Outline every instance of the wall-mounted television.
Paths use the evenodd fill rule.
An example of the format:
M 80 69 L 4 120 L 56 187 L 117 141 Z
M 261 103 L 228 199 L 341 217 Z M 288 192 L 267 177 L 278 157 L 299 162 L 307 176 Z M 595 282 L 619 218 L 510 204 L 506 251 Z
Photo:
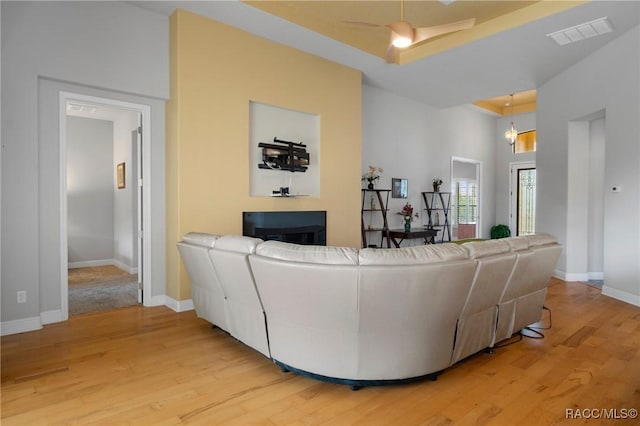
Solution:
M 243 235 L 259 238 L 266 240 L 273 240 L 306 245 L 326 245 L 326 211 L 270 211 L 268 212 L 243 212 Z
M 309 153 L 306 150 L 306 145 L 302 143 L 297 143 L 279 139 L 275 136 L 272 143 L 268 143 L 260 142 L 257 147 L 262 148 L 262 163 L 258 164 L 258 168 L 296 172 L 306 172 L 309 165 L 310 159 Z

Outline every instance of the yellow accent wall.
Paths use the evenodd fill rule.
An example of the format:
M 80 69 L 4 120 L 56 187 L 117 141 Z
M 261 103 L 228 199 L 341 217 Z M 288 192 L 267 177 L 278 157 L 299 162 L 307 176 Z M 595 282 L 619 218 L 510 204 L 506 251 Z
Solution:
M 210 19 L 178 9 L 170 18 L 170 98 L 167 107 L 167 295 L 177 300 L 191 299 L 189 280 L 181 261 L 175 244 L 186 232 L 197 231 L 219 234 L 242 234 L 242 211 L 327 210 L 327 245 L 360 247 L 361 101 L 361 72 L 294 49 L 280 45 Z M 251 100 L 280 107 L 320 115 L 320 198 L 249 197 L 249 167 L 258 167 L 249 160 L 249 106 Z

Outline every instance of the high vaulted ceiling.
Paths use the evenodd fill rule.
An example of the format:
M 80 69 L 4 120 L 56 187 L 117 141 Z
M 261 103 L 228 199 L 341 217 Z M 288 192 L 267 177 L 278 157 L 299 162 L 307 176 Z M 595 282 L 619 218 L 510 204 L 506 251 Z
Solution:
M 487 100 L 494 102 L 493 111 L 500 115 L 505 96 L 538 88 L 551 78 L 640 23 L 640 2 L 607 0 L 583 1 L 574 0 L 512 1 L 457 0 L 448 5 L 436 0 L 405 0 L 403 17 L 415 27 L 438 25 L 472 17 L 476 18 L 476 27 L 424 41 L 405 50 L 398 57 L 399 65 L 386 63 L 384 57 L 389 41 L 389 28 L 350 24 L 344 21 L 358 21 L 384 25 L 400 20 L 400 1 L 353 0 L 333 1 L 300 0 L 294 1 L 132 1 L 138 6 L 168 15 L 179 7 L 239 28 L 264 38 L 302 50 L 362 71 L 365 83 L 441 108 L 474 103 L 487 109 Z M 557 45 L 547 34 L 606 16 L 615 30 L 611 33 L 562 46 Z M 515 105 L 524 102 L 525 96 L 516 95 Z

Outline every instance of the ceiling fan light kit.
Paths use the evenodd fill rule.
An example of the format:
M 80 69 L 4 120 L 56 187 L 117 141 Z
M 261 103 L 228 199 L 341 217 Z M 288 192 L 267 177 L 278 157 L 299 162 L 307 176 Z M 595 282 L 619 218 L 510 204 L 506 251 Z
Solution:
M 389 25 L 391 29 L 391 44 L 398 48 L 405 48 L 409 46 L 413 43 L 413 36 L 414 30 L 408 22 L 400 21 L 401 22 L 396 22 Z

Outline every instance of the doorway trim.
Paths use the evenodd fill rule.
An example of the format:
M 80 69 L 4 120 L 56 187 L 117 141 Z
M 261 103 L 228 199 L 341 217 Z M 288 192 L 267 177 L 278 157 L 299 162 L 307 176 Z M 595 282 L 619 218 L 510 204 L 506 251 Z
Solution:
M 151 222 L 151 193 L 150 188 L 151 178 L 150 174 L 151 168 L 151 109 L 150 105 L 146 105 L 66 91 L 59 91 L 59 136 L 60 210 L 60 252 L 61 312 L 63 321 L 69 319 L 68 292 L 68 252 L 67 229 L 67 180 L 66 163 L 67 159 L 66 122 L 67 118 L 66 105 L 68 101 L 77 101 L 134 111 L 141 114 L 142 126 L 142 139 L 143 155 L 137 159 L 138 163 L 138 170 L 142 170 L 142 182 L 136 182 L 138 185 L 144 183 L 142 206 L 138 205 L 138 209 L 142 208 L 142 229 L 149 233 Z M 138 259 L 138 268 L 143 278 L 143 306 L 151 306 L 151 282 L 150 278 L 151 255 L 151 239 L 143 235 L 142 243 L 143 251 L 142 259 Z
M 476 239 L 481 236 L 482 224 L 483 217 L 482 210 L 483 201 L 482 176 L 482 161 L 461 157 L 451 156 L 450 167 L 450 177 L 451 193 L 455 192 L 453 187 L 454 177 L 453 175 L 454 171 L 454 162 L 468 163 L 475 165 L 476 173 L 476 178 L 478 191 L 477 206 L 476 205 L 477 213 L 477 220 L 475 234 Z

